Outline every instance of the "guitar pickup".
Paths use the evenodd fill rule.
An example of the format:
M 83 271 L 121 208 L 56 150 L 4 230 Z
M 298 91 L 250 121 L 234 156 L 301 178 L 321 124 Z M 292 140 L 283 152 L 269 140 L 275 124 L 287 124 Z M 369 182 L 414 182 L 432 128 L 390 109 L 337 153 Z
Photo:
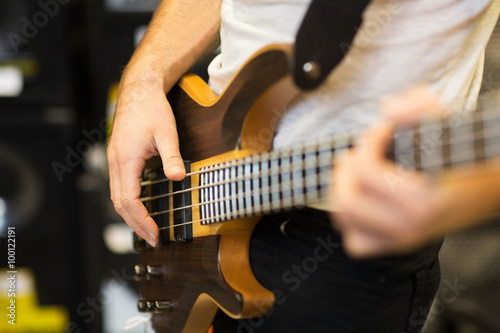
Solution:
M 172 195 L 173 218 L 174 231 L 173 240 L 179 242 L 183 242 L 192 241 L 193 237 L 191 224 L 188 223 L 192 221 L 192 207 L 191 209 L 192 202 L 191 177 L 187 176 L 182 181 L 172 182 L 172 189 L 173 197 Z M 185 162 L 186 173 L 191 172 L 191 162 Z
M 141 200 L 160 229 L 159 238 L 161 244 L 166 244 L 171 241 L 180 242 L 192 241 L 192 227 L 190 223 L 192 220 L 192 202 L 191 177 L 187 176 L 181 181 L 173 181 L 166 179 L 163 170 L 161 166 L 154 169 L 145 169 L 143 173 Z M 191 169 L 191 162 L 184 162 L 187 174 Z M 144 248 L 140 243 L 136 248 Z

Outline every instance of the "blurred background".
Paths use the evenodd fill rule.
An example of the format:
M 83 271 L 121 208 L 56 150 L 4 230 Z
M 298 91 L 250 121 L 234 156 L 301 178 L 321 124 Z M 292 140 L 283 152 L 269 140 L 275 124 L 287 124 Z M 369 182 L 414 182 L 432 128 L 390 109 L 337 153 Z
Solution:
M 147 315 L 137 312 L 138 286 L 131 274 L 138 259 L 132 248 L 131 232 L 114 211 L 109 196 L 105 150 L 105 142 L 116 96 L 116 85 L 122 71 L 144 31 L 159 0 L 1 0 L 0 5 L 0 259 L 0 332 L 107 332 L 150 332 Z M 485 226 L 448 238 L 442 252 L 443 281 L 433 306 L 425 330 L 429 332 L 500 332 L 500 225 L 493 221 Z M 500 34 L 495 33 L 487 54 L 487 64 L 482 97 L 500 87 Z M 11 274 L 15 274 L 16 326 L 8 323 L 10 300 Z M 419 308 L 414 314 L 414 325 L 424 326 Z
M 0 6 L 0 267 L 16 272 L 16 326 L 8 324 L 4 312 L 10 301 L 8 274 L 4 269 L 0 281 L 0 295 L 1 309 L 0 332 L 123 332 L 125 327 L 131 328 L 126 332 L 146 332 L 145 315 L 137 313 L 138 286 L 132 278 L 133 267 L 137 262 L 137 256 L 132 250 L 132 234 L 116 214 L 109 199 L 105 147 L 108 121 L 112 115 L 117 83 L 121 73 L 143 33 L 159 0 L 1 0 Z M 9 268 L 8 250 L 12 250 L 11 230 L 15 231 L 15 268 Z

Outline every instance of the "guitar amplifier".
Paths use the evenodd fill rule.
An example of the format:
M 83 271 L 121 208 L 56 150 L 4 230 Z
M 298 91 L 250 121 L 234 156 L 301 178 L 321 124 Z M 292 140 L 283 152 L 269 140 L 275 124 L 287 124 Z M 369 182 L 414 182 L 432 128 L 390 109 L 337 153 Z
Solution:
M 73 95 L 71 80 L 70 48 L 69 37 L 70 31 L 68 23 L 70 8 L 70 0 L 43 0 L 39 1 L 23 0 L 5 0 L 0 3 L 0 107 L 39 106 L 70 105 Z
M 74 175 L 77 169 L 76 165 L 72 166 L 73 172 L 58 176 L 53 167 L 55 161 L 66 165 L 67 147 L 73 147 L 73 110 L 66 108 L 10 108 L 2 107 L 0 114 L 0 246 L 1 268 L 20 272 L 24 266 L 34 272 L 40 305 L 57 305 L 62 306 L 73 315 L 81 299 L 80 260 L 78 245 L 78 215 L 75 210 L 76 204 L 76 193 L 74 189 Z M 15 244 L 8 241 L 9 229 L 15 233 Z M 8 250 L 13 250 L 8 259 Z M 22 285 L 17 286 L 22 289 Z
M 132 278 L 133 268 L 137 261 L 137 253 L 117 253 L 105 243 L 105 237 L 114 226 L 120 225 L 124 226 L 126 237 L 121 243 L 132 243 L 132 232 L 114 210 L 110 198 L 108 181 L 103 175 L 107 172 L 96 172 L 86 168 L 81 177 L 87 185 L 79 191 L 80 200 L 79 205 L 82 212 L 82 245 L 87 259 L 84 263 L 85 295 L 98 298 L 97 305 L 103 311 L 93 311 L 92 305 L 85 302 L 79 314 L 84 323 L 80 327 L 85 332 L 93 333 L 118 331 L 125 325 L 125 321 L 140 315 L 137 311 L 137 294 L 128 301 L 121 300 L 129 293 L 137 293 L 138 285 Z M 108 98 L 110 91 L 119 81 L 123 70 L 133 53 L 137 44 L 145 30 L 160 0 L 86 0 L 84 4 L 85 11 L 86 59 L 88 86 L 88 95 L 89 123 L 86 127 L 90 129 L 102 128 L 101 124 L 106 119 L 110 103 Z M 113 295 L 106 303 L 97 297 L 113 290 Z M 84 160 L 83 166 L 95 164 L 89 158 Z M 112 232 L 111 238 L 116 238 L 117 234 Z

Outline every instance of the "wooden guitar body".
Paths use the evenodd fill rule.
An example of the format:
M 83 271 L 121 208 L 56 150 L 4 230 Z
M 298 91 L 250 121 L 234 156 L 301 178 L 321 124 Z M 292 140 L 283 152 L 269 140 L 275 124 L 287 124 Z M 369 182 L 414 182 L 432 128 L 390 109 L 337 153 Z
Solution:
M 249 251 L 252 232 L 259 220 L 259 216 L 237 218 L 223 223 L 203 224 L 200 209 L 200 190 L 188 191 L 189 201 L 193 206 L 188 218 L 179 216 L 178 211 L 171 212 L 155 219 L 162 230 L 160 244 L 155 249 L 142 246 L 140 253 L 140 265 L 136 266 L 136 274 L 141 283 L 140 311 L 153 312 L 153 326 L 156 332 L 207 332 L 219 307 L 233 318 L 248 318 L 262 316 L 270 310 L 274 302 L 274 294 L 261 286 L 252 273 L 249 258 Z M 201 184 L 199 171 L 208 166 L 238 159 L 257 153 L 270 150 L 273 134 L 280 114 L 297 92 L 289 75 L 289 48 L 285 46 L 274 46 L 259 51 L 241 70 L 224 93 L 218 96 L 198 77 L 187 74 L 169 94 L 168 98 L 174 111 L 179 137 L 181 154 L 185 161 L 190 161 L 190 187 L 195 188 Z M 183 227 L 189 229 L 187 238 L 177 236 L 173 224 L 195 221 Z M 173 191 L 170 183 L 168 190 Z M 172 207 L 172 201 L 167 206 Z

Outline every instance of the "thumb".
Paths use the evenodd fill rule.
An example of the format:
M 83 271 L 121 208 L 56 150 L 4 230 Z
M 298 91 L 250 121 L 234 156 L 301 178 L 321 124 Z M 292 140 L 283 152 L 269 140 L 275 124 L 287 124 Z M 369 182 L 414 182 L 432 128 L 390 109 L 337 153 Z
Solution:
M 162 161 L 164 172 L 166 177 L 171 180 L 178 181 L 184 179 L 186 173 L 183 160 L 180 153 L 179 146 L 179 142 L 174 122 L 174 125 L 172 129 L 166 131 L 162 131 L 162 135 L 156 138 L 156 148 L 158 151 Z

